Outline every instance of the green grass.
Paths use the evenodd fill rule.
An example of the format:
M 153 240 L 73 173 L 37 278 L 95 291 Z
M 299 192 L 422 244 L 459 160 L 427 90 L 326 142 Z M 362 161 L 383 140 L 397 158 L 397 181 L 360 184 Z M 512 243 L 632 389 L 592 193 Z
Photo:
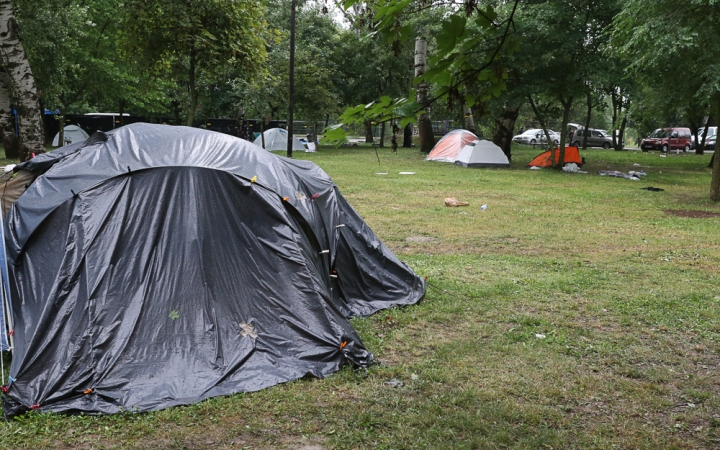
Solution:
M 416 150 L 379 149 L 380 163 L 371 147 L 321 149 L 320 153 L 295 155 L 319 163 L 376 233 L 402 259 L 429 282 L 427 297 L 420 305 L 386 311 L 352 322 L 381 363 L 367 371 L 344 370 L 325 380 L 305 379 L 253 393 L 212 399 L 196 405 L 151 413 L 101 417 L 32 414 L 0 425 L 0 448 L 303 448 L 615 448 L 720 448 L 720 386 L 717 375 L 720 364 L 720 218 L 689 218 L 668 214 L 669 210 L 720 212 L 720 205 L 709 201 L 709 155 L 669 155 L 663 159 L 656 153 L 585 150 L 587 174 L 527 170 L 525 166 L 540 150 L 516 147 L 511 169 L 465 169 L 442 163 L 427 163 Z M 644 170 L 649 174 L 640 182 L 597 176 L 597 170 Z M 471 202 L 468 208 L 449 208 L 442 205 L 445 197 Z M 663 188 L 663 193 L 639 189 L 648 185 Z M 394 379 L 404 382 L 402 388 L 383 384 Z

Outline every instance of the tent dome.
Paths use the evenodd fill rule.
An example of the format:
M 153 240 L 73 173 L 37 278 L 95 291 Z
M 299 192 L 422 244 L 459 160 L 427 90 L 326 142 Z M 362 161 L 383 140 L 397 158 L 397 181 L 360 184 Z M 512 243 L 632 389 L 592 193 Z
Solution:
M 478 139 L 478 137 L 473 133 L 467 130 L 461 129 L 457 129 L 448 133 L 438 141 L 426 158 L 429 161 L 437 161 L 454 163 L 458 155 L 466 145 Z
M 287 151 L 287 144 L 288 134 L 287 130 L 279 128 L 271 128 L 263 132 L 265 139 L 265 149 L 271 151 Z M 299 139 L 294 134 L 292 137 L 292 150 L 306 151 L 305 147 Z M 253 143 L 258 146 L 263 147 L 262 136 L 258 136 Z
M 476 140 L 465 145 L 461 151 L 456 157 L 455 161 L 455 165 L 466 167 L 510 167 L 509 160 L 500 147 L 492 142 L 485 140 Z
M 282 158 L 235 137 L 198 129 L 139 123 L 91 136 L 87 141 L 36 157 L 16 168 L 39 175 L 12 206 L 5 224 L 12 316 L 15 328 L 10 384 L 4 398 L 4 414 L 13 415 L 29 410 L 99 413 L 155 410 L 236 392 L 257 390 L 308 375 L 326 377 L 348 362 L 365 367 L 373 360 L 347 319 L 396 305 L 414 304 L 424 296 L 425 283 L 383 245 L 343 197 L 326 173 L 313 163 Z
M 52 142 L 52 146 L 56 147 L 80 142 L 85 140 L 90 136 L 83 129 L 78 126 L 74 125 L 68 125 L 64 127 L 64 142 L 62 143 L 59 142 L 59 132 L 55 135 Z

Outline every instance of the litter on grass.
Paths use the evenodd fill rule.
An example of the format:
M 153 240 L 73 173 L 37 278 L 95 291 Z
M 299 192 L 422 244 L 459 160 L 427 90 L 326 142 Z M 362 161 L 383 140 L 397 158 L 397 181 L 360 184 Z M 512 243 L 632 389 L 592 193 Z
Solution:
M 586 171 L 582 171 L 579 166 L 575 163 L 569 163 L 564 166 L 563 166 L 562 170 L 566 172 L 577 173 L 587 173 Z
M 469 202 L 459 202 L 457 199 L 453 198 L 445 198 L 444 200 L 445 206 L 452 207 L 469 206 Z
M 389 173 L 387 172 L 379 172 L 374 174 L 378 175 L 386 175 Z
M 414 172 L 399 172 L 400 175 L 413 175 L 416 173 Z
M 647 174 L 643 172 L 639 172 L 631 171 L 629 173 L 625 173 L 617 171 L 606 171 L 602 170 L 598 172 L 600 176 L 606 176 L 623 178 L 628 179 L 635 181 L 639 181 L 641 177 Z

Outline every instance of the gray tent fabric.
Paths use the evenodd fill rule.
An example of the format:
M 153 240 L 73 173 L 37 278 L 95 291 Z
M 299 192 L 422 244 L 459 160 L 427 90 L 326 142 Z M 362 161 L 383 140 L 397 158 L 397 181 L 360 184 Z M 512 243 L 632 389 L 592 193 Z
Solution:
M 55 147 L 62 146 L 85 141 L 89 137 L 87 133 L 83 129 L 76 125 L 68 125 L 64 127 L 64 142 L 59 142 L 59 132 L 55 135 L 52 142 L 52 146 Z
M 425 283 L 385 247 L 343 197 L 328 175 L 313 163 L 279 157 L 240 139 L 200 129 L 138 123 L 93 136 L 84 143 L 35 158 L 15 168 L 39 174 L 10 210 L 5 225 L 15 344 L 7 392 L 3 395 L 5 415 L 12 416 L 29 410 L 115 414 L 120 411 L 148 411 L 197 402 L 210 397 L 256 390 L 309 375 L 324 378 L 347 363 L 366 368 L 374 360 L 347 319 L 353 316 L 366 316 L 386 307 L 415 304 L 424 297 Z
M 500 147 L 490 141 L 484 140 L 476 140 L 465 145 L 456 158 L 455 164 L 464 167 L 510 167 L 509 160 Z

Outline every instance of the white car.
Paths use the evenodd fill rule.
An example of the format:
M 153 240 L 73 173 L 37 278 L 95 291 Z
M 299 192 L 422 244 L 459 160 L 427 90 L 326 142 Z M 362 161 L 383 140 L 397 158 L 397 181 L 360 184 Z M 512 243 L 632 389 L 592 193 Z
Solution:
M 707 145 L 707 140 L 709 140 L 710 136 L 718 134 L 717 133 L 717 128 L 719 127 L 709 127 L 707 136 L 706 137 L 706 143 Z M 702 136 L 705 127 L 700 127 L 698 130 L 697 134 L 699 139 L 702 140 Z M 696 144 L 695 139 L 695 135 L 691 135 L 691 148 L 695 150 Z
M 546 141 L 546 137 L 544 131 L 541 129 L 530 129 L 519 135 L 514 136 L 512 140 L 517 143 L 524 144 L 533 145 L 547 142 Z M 560 135 L 556 132 L 548 129 L 548 133 L 554 144 L 558 144 L 560 139 Z

